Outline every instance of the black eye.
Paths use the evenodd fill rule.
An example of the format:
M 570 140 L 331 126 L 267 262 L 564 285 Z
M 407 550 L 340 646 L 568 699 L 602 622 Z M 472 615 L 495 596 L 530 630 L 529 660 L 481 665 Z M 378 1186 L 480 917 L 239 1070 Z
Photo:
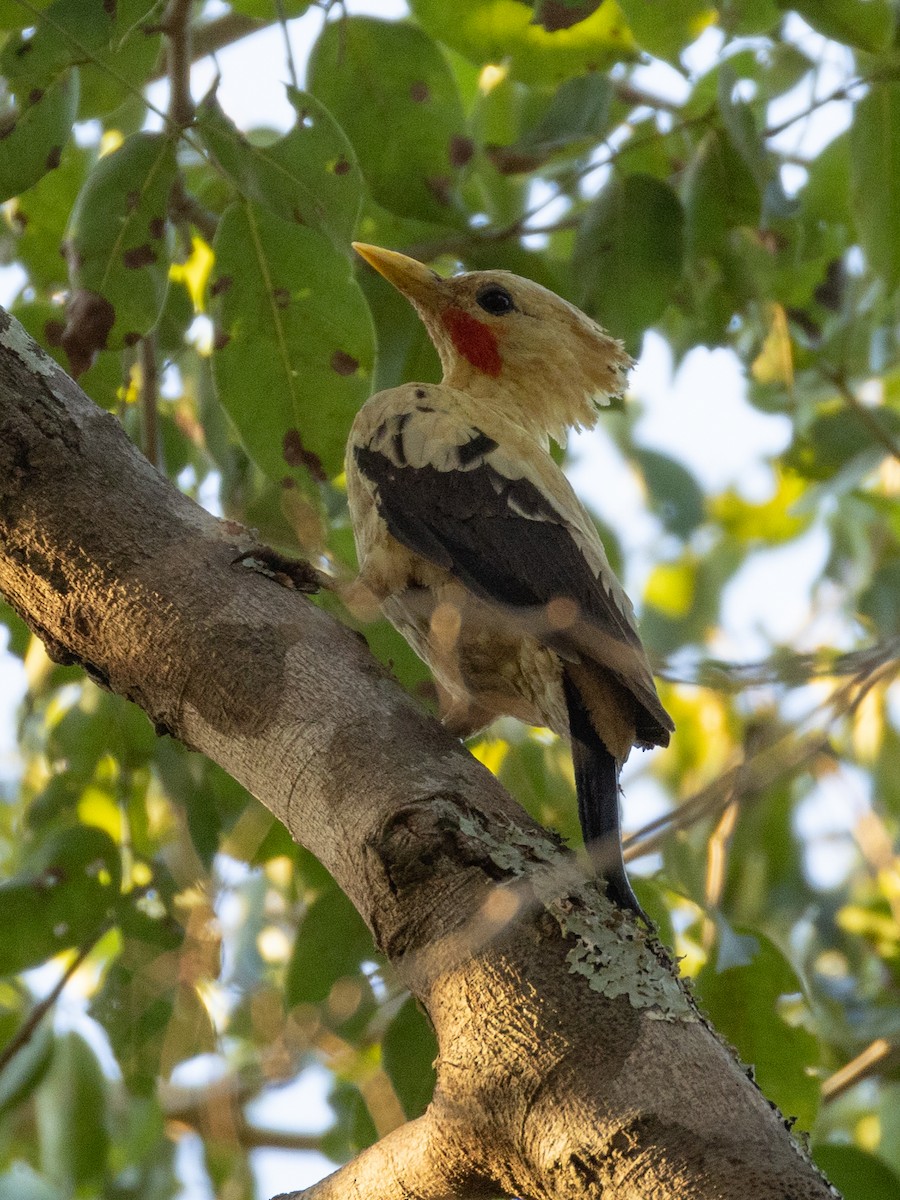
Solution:
M 476 300 L 480 307 L 491 315 L 500 316 L 507 314 L 515 309 L 515 304 L 511 295 L 505 288 L 498 284 L 488 284 L 476 294 Z

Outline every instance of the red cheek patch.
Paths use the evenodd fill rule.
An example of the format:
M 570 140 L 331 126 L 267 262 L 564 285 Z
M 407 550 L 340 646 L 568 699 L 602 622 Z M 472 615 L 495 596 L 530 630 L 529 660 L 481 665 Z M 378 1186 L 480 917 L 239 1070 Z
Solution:
M 457 351 L 477 369 L 492 377 L 498 376 L 502 368 L 502 360 L 500 355 L 496 336 L 490 328 L 458 307 L 449 307 L 442 315 L 443 322 Z

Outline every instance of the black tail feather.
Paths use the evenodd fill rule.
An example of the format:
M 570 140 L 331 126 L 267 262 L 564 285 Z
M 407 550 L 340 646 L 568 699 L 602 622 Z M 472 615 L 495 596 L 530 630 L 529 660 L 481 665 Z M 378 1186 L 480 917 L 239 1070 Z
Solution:
M 605 881 L 607 894 L 614 903 L 644 918 L 644 914 L 628 880 L 622 853 L 619 802 L 619 765 L 597 734 L 574 685 L 564 677 L 564 687 L 569 719 L 579 818 L 586 848 L 595 865 Z

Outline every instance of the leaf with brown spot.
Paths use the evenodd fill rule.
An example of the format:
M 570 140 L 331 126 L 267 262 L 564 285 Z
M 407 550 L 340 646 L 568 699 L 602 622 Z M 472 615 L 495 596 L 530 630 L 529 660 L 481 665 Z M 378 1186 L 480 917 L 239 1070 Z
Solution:
M 0 142 L 0 201 L 4 201 L 32 187 L 48 172 L 58 167 L 63 147 L 68 139 L 77 112 L 79 91 L 77 71 L 68 72 L 44 89 L 32 89 L 27 101 L 11 125 L 6 126 Z
M 53 0 L 37 20 L 30 22 L 36 27 L 28 37 L 24 30 L 11 33 L 0 52 L 0 75 L 5 79 L 10 90 L 20 97 L 26 97 L 34 90 L 50 89 L 55 81 L 70 68 L 107 44 L 114 27 L 109 15 L 103 11 L 102 5 L 82 0 Z
M 551 33 L 568 29 L 585 20 L 602 5 L 603 0 L 536 0 L 533 22 Z
M 97 162 L 81 190 L 72 213 L 68 235 L 68 251 L 72 288 L 104 296 L 115 313 L 115 322 L 108 332 L 107 347 L 113 349 L 126 344 L 126 335 L 143 336 L 158 322 L 168 283 L 169 258 L 164 233 L 169 196 L 177 172 L 173 139 L 161 134 L 138 133 L 128 137 L 118 149 Z
M 580 7 L 593 7 L 593 12 L 564 30 L 549 31 L 534 21 L 534 11 L 541 3 L 510 3 L 506 0 L 466 0 L 466 4 L 453 4 L 443 0 L 409 0 L 409 6 L 417 23 L 432 37 L 471 61 L 480 64 L 503 62 L 508 67 L 510 80 L 541 86 L 556 84 L 594 69 L 604 71 L 615 63 L 636 59 L 639 52 L 637 40 L 625 20 L 621 5 L 615 0 L 581 0 Z M 650 9 L 659 23 L 667 20 L 669 5 L 635 0 L 634 7 Z M 578 0 L 567 0 L 565 6 L 571 9 Z
M 453 137 L 465 135 L 466 119 L 456 79 L 436 43 L 421 29 L 409 23 L 386 21 L 364 16 L 349 16 L 341 21 L 325 23 L 312 51 L 308 70 L 309 88 L 332 112 L 351 141 L 375 202 L 388 210 L 406 216 L 446 223 L 457 209 L 449 206 L 457 180 L 448 174 L 448 148 Z M 436 192 L 425 181 L 446 175 L 445 184 Z
M 141 245 L 130 249 L 124 252 L 121 259 L 128 270 L 135 270 L 156 262 L 157 258 L 156 254 L 148 242 Z
M 97 352 L 107 347 L 109 333 L 115 322 L 115 311 L 109 301 L 96 293 L 81 289 L 74 291 L 67 310 L 67 322 L 59 341 L 69 357 L 71 375 L 76 379 L 90 367 Z
M 341 375 L 352 375 L 356 373 L 359 368 L 359 363 L 357 359 L 341 350 L 336 350 L 331 357 L 330 364 L 333 370 Z
M 474 153 L 474 144 L 471 138 L 455 133 L 450 139 L 449 150 L 449 160 L 452 166 L 457 168 L 465 166 L 471 159 Z
M 294 467 L 305 467 L 316 481 L 322 483 L 326 482 L 328 478 L 320 458 L 316 454 L 305 447 L 299 431 L 295 429 L 289 429 L 285 434 L 283 440 L 283 456 L 288 465 Z
M 265 147 L 252 144 L 235 127 L 212 96 L 198 110 L 196 127 L 220 169 L 232 180 L 242 197 L 264 206 L 279 217 L 320 230 L 345 250 L 354 232 L 365 188 L 352 146 L 328 110 L 313 97 L 289 86 L 286 91 L 296 114 L 295 125 L 286 135 Z
M 233 283 L 214 297 L 211 306 L 216 329 L 228 340 L 212 357 L 213 377 L 219 399 L 234 423 L 252 459 L 271 480 L 281 485 L 287 464 L 317 477 L 333 477 L 341 470 L 347 433 L 355 413 L 367 397 L 374 363 L 374 335 L 370 314 L 347 258 L 321 232 L 278 217 L 263 206 L 237 202 L 222 215 L 213 245 L 218 270 Z

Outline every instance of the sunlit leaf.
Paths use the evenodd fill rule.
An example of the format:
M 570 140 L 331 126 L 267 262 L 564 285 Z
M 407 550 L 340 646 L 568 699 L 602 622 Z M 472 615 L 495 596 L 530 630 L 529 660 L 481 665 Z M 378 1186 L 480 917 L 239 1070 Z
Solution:
M 607 0 L 586 19 L 568 29 L 551 32 L 532 22 L 530 9 L 516 0 L 471 0 L 463 6 L 449 6 L 442 0 L 412 0 L 411 7 L 416 19 L 433 36 L 476 63 L 488 64 L 509 62 L 511 71 L 517 78 L 530 83 L 554 83 L 589 70 L 602 70 L 620 60 L 631 60 L 637 52 L 637 45 L 617 0 Z
M 718 19 L 717 7 L 708 0 L 675 0 L 671 3 L 667 3 L 664 18 L 657 8 L 643 0 L 620 0 L 628 24 L 641 48 L 656 57 L 677 62 L 682 50 Z

